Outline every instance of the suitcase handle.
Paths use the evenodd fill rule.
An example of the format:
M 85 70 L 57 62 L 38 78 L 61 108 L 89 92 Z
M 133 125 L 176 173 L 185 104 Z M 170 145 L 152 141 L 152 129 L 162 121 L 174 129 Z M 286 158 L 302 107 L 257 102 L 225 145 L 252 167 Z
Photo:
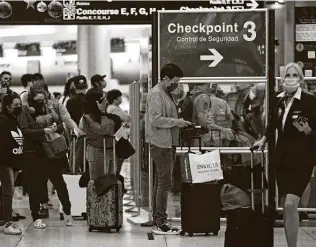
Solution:
M 114 174 L 116 174 L 117 167 L 116 160 L 116 137 L 111 135 L 104 135 L 103 138 L 103 142 L 104 150 L 103 148 L 104 154 L 104 167 L 106 168 L 106 139 L 109 138 L 113 140 L 113 162 Z M 104 170 L 106 171 L 106 169 Z
M 74 131 L 72 129 L 71 133 L 72 139 L 72 169 L 73 174 L 75 174 L 75 170 L 76 152 L 76 143 L 77 137 Z M 83 174 L 86 170 L 86 134 L 82 135 L 78 138 L 83 138 Z
M 198 139 L 199 146 L 199 150 L 202 154 L 204 151 L 202 149 L 202 138 L 199 136 L 191 136 L 193 137 L 189 137 L 188 140 L 189 141 L 188 148 L 188 153 L 195 153 L 191 151 L 191 140 Z
M 255 210 L 255 199 L 254 197 L 256 192 L 262 193 L 261 194 L 261 200 L 262 212 L 263 214 L 265 210 L 264 199 L 265 183 L 264 164 L 265 164 L 264 159 L 264 150 L 261 150 L 261 189 L 254 189 L 254 151 L 258 149 L 258 147 L 252 147 L 250 148 L 251 154 L 251 191 L 250 189 L 251 195 L 251 205 L 253 210 Z

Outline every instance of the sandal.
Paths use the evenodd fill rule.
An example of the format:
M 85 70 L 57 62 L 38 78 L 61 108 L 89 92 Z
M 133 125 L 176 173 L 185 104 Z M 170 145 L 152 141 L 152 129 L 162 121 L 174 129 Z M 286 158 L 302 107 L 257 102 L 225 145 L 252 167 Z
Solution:
M 42 223 L 42 221 L 43 220 L 40 219 L 36 220 L 33 224 L 33 228 L 36 229 L 45 229 L 46 228 L 46 224 Z

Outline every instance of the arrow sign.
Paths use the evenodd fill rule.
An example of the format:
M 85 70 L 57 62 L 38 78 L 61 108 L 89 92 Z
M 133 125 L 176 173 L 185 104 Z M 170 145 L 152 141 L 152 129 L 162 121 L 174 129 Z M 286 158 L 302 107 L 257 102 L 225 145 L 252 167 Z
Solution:
M 214 60 L 213 61 L 208 67 L 215 67 L 223 58 L 223 56 L 215 49 L 207 49 L 214 55 L 201 55 L 200 58 L 201 61 L 210 61 Z
M 255 9 L 260 5 L 256 2 L 258 1 L 252 0 L 250 0 L 250 3 L 246 3 L 247 7 L 249 7 L 251 9 Z

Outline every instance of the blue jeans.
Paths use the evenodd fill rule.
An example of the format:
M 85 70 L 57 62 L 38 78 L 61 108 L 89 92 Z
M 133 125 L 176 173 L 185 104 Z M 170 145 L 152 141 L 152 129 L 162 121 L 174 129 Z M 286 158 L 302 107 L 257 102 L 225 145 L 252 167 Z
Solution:
M 11 222 L 12 220 L 12 203 L 14 192 L 14 185 L 15 177 L 14 172 L 12 168 L 7 166 L 0 166 L 0 171 L 1 191 L 0 209 L 1 220 L 5 221 L 6 222 Z
M 172 180 L 172 174 L 175 161 L 175 154 L 176 148 L 160 148 L 151 144 L 151 156 L 153 157 L 155 173 L 154 181 L 153 202 L 153 221 L 158 224 L 162 224 L 167 222 L 168 217 L 167 212 L 168 192 L 171 188 Z

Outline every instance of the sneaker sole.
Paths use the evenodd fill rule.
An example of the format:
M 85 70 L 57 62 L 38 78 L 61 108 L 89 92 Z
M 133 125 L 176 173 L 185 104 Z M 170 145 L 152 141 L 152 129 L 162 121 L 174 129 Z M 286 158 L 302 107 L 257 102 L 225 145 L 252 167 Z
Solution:
M 21 235 L 22 233 L 23 232 L 15 233 L 6 233 L 4 232 L 5 235 Z
M 166 232 L 161 231 L 157 230 L 152 230 L 152 234 L 153 233 L 157 235 L 179 235 L 180 233 L 180 231 Z

